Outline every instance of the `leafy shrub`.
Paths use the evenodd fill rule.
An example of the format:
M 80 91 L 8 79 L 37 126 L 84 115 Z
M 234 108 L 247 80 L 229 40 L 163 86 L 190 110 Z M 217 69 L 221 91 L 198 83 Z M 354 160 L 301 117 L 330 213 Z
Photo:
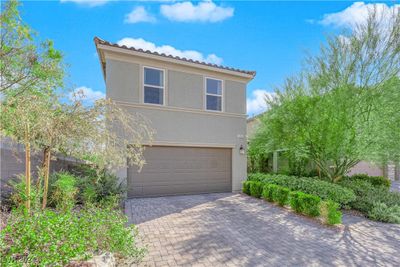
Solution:
M 360 211 L 366 215 L 372 210 L 375 204 L 379 202 L 383 203 L 389 207 L 397 205 L 400 206 L 400 193 L 396 192 L 392 192 L 388 191 L 386 187 L 380 186 L 374 186 L 367 181 L 359 179 L 345 179 L 339 183 L 345 187 L 352 189 L 356 195 L 356 199 L 349 203 L 350 207 L 356 210 Z
M 275 186 L 277 187 L 273 190 L 272 196 L 274 201 L 276 202 L 281 206 L 283 206 L 287 204 L 289 200 L 289 196 L 290 190 L 287 188 L 279 186 Z
M 55 174 L 52 178 L 54 179 L 51 185 L 50 201 L 56 208 L 60 210 L 65 211 L 72 209 L 76 203 L 75 197 L 77 192 L 76 183 L 76 178 L 69 173 L 65 172 L 60 172 Z
M 2 256 L 0 262 L 0 266 L 63 266 L 73 259 L 77 260 L 89 258 L 96 254 L 100 254 L 106 252 L 111 252 L 138 260 L 143 256 L 144 250 L 137 247 L 135 242 L 137 235 L 137 229 L 133 226 L 126 227 L 127 219 L 120 211 L 101 207 L 92 206 L 85 208 L 78 213 L 72 212 L 59 213 L 54 211 L 48 210 L 34 213 L 32 216 L 27 216 L 17 210 L 12 213 L 7 225 L 0 233 L 0 252 Z
M 368 212 L 368 217 L 374 220 L 391 223 L 400 223 L 400 207 L 399 205 L 395 205 L 391 207 L 389 207 L 384 203 L 378 202 L 374 204 L 372 209 Z
M 320 212 L 326 223 L 330 225 L 339 224 L 342 222 L 342 214 L 340 210 L 339 209 L 339 204 L 331 200 L 327 200 L 329 201 L 325 201 L 321 202 L 321 207 Z
M 250 186 L 251 182 L 249 181 L 244 181 L 242 185 L 242 192 L 248 195 L 250 195 Z
M 300 204 L 304 213 L 305 214 L 313 217 L 318 216 L 319 216 L 320 212 L 320 204 L 321 200 L 320 197 L 314 195 L 306 194 L 300 194 L 299 197 Z
M 263 188 L 262 197 L 266 200 L 272 202 L 274 201 L 273 194 L 275 190 L 278 186 L 273 184 L 265 184 Z
M 294 211 L 298 213 L 302 213 L 303 211 L 303 206 L 301 205 L 300 196 L 301 195 L 305 193 L 295 191 L 294 192 L 290 192 L 289 197 L 289 202 L 291 207 Z
M 20 175 L 16 177 L 16 180 L 11 180 L 10 179 L 9 184 L 11 187 L 12 191 L 9 197 L 9 205 L 12 207 L 19 207 L 24 205 L 26 200 L 28 200 L 28 198 L 26 194 L 26 186 L 25 177 L 24 175 Z M 36 186 L 31 186 L 30 195 L 31 207 L 33 210 L 37 210 L 41 208 L 41 203 L 42 191 L 40 187 Z M 40 182 L 35 184 L 40 185 Z
M 344 187 L 343 186 L 314 178 L 300 178 L 295 176 L 291 176 L 271 174 L 266 174 L 256 173 L 249 175 L 249 180 L 256 181 L 262 181 L 266 183 L 270 183 L 289 188 L 291 190 L 296 191 L 300 191 L 305 193 L 314 195 L 318 196 L 322 199 L 326 200 L 330 199 L 338 203 L 343 206 L 352 201 L 356 198 L 352 190 Z
M 260 182 L 258 182 L 254 181 L 250 183 L 250 192 L 251 196 L 258 198 L 260 198 L 262 193 L 263 188 L 263 184 Z
M 290 204 L 293 210 L 294 210 L 299 213 L 303 213 L 310 216 L 314 217 L 319 215 L 320 213 L 320 205 L 321 199 L 317 196 L 312 195 L 303 193 L 301 192 L 291 192 L 290 195 Z
M 122 198 L 126 190 L 126 186 L 119 181 L 118 177 L 110 173 L 105 170 L 97 170 L 86 165 L 80 165 L 71 170 L 70 172 L 77 177 L 79 177 L 77 185 L 78 189 L 77 199 L 79 203 L 98 203 L 102 201 L 102 200 L 111 196 L 117 196 L 120 198 Z
M 389 189 L 391 185 L 391 181 L 387 178 L 382 176 L 369 176 L 365 174 L 356 174 L 352 176 L 351 175 L 351 179 L 363 180 L 368 182 L 375 186 L 383 186 L 388 189 Z

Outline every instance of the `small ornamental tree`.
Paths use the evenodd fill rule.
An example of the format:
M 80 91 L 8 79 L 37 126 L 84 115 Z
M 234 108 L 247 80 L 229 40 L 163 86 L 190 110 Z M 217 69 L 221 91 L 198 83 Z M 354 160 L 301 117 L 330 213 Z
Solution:
M 30 197 L 31 175 L 31 150 L 39 149 L 38 143 L 36 142 L 43 129 L 42 127 L 45 122 L 51 106 L 51 103 L 47 97 L 22 92 L 18 97 L 8 97 L 3 101 L 1 105 L 0 128 L 2 136 L 6 136 L 17 142 L 24 144 L 25 148 L 25 159 L 26 169 L 25 173 L 26 185 L 26 207 L 29 212 L 30 210 Z
M 260 149 L 269 152 L 279 149 L 285 149 L 290 159 L 300 162 L 306 162 L 309 158 L 319 169 L 322 175 L 337 183 L 355 164 L 362 160 L 386 161 L 399 159 L 400 153 L 400 78 L 400 12 L 378 14 L 375 10 L 371 10 L 366 22 L 356 26 L 350 34 L 331 37 L 322 47 L 319 55 L 307 58 L 305 67 L 300 75 L 288 79 L 282 87 L 278 89 L 274 98 L 267 101 L 269 109 L 260 119 L 261 125 L 257 134 L 250 143 L 250 150 L 256 151 Z
M 71 103 L 65 103 L 55 102 L 43 127 L 39 137 L 36 141 L 43 151 L 43 173 L 44 187 L 42 207 L 45 208 L 47 203 L 48 182 L 50 167 L 50 159 L 53 154 L 65 154 L 74 157 L 78 159 L 82 159 L 100 169 L 112 169 L 125 166 L 128 162 L 141 168 L 145 162 L 143 155 L 144 148 L 143 142 L 151 142 L 153 133 L 149 121 L 139 114 L 132 114 L 127 112 L 112 102 L 111 100 L 103 99 L 96 101 L 93 106 L 87 106 L 83 105 L 84 97 L 80 92 L 74 98 Z

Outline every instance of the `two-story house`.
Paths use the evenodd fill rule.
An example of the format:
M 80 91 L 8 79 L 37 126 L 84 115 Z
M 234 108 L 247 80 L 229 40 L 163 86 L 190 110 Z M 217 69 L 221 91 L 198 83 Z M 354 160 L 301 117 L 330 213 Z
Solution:
M 130 112 L 140 113 L 150 120 L 156 133 L 154 139 L 144 153 L 146 164 L 139 173 L 135 167 L 129 167 L 119 172 L 120 178 L 127 178 L 128 197 L 156 196 L 218 192 L 233 192 L 241 190 L 241 183 L 247 176 L 246 141 L 246 85 L 255 77 L 255 72 L 236 69 L 191 60 L 125 46 L 114 44 L 95 38 L 95 43 L 98 53 L 106 85 L 106 96 Z

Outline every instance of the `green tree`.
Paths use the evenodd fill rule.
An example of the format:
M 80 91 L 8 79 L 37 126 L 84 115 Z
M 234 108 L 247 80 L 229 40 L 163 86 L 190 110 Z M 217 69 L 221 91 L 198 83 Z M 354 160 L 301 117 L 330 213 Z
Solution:
M 47 115 L 50 113 L 49 111 L 52 104 L 47 97 L 45 97 L 35 94 L 31 94 L 26 92 L 21 93 L 18 97 L 8 97 L 1 103 L 0 129 L 1 136 L 6 136 L 19 143 L 25 144 L 25 159 L 26 169 L 25 167 L 26 190 L 25 194 L 27 198 L 26 201 L 26 207 L 29 212 L 30 210 L 31 163 L 31 150 L 39 149 L 38 143 L 36 142 L 43 130 L 43 125 L 45 124 Z
M 1 7 L 0 24 L 1 28 L 0 35 L 0 93 L 2 94 L 1 115 L 1 133 L 10 137 L 15 141 L 25 144 L 26 175 L 25 173 L 27 198 L 26 207 L 30 210 L 30 181 L 31 177 L 30 156 L 31 149 L 37 149 L 37 143 L 34 142 L 38 137 L 46 118 L 49 114 L 49 109 L 55 90 L 63 84 L 64 70 L 62 63 L 62 55 L 58 50 L 54 49 L 52 41 L 48 40 L 43 42 L 39 42 L 34 39 L 35 34 L 31 28 L 23 22 L 19 14 L 18 8 L 20 4 L 15 0 L 11 0 L 6 2 L 1 1 Z
M 40 90 L 51 90 L 62 85 L 64 73 L 62 63 L 62 54 L 53 47 L 53 42 L 49 40 L 40 43 L 34 40 L 35 33 L 28 25 L 23 22 L 19 14 L 18 7 L 20 5 L 17 0 L 1 1 L 1 6 L 0 25 L 1 29 L 0 42 L 0 76 L 1 80 L 0 87 L 0 92 L 18 95 L 24 91 L 34 88 L 40 88 Z
M 400 12 L 380 15 L 375 10 L 371 10 L 367 22 L 360 24 L 349 34 L 330 37 L 322 47 L 319 55 L 307 58 L 305 67 L 300 75 L 288 79 L 282 87 L 277 90 L 276 97 L 267 101 L 270 109 L 261 119 L 261 127 L 249 146 L 252 150 L 254 146 L 269 151 L 284 148 L 292 160 L 305 163 L 308 158 L 317 165 L 323 175 L 336 182 L 361 160 L 368 159 L 379 161 L 385 161 L 399 158 L 400 144 L 400 104 L 400 85 L 399 81 L 400 69 Z

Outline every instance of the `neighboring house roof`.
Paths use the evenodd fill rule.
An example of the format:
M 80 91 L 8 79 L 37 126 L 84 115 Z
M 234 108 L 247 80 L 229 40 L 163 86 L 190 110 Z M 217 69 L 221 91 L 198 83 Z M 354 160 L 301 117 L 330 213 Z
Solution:
M 265 112 L 261 113 L 255 116 L 251 117 L 247 119 L 247 123 L 249 123 L 261 117 L 264 113 Z
M 99 49 L 99 45 L 101 45 L 118 48 L 141 53 L 149 55 L 157 56 L 161 58 L 170 59 L 176 60 L 181 62 L 193 64 L 199 66 L 205 66 L 213 68 L 217 71 L 219 70 L 223 70 L 236 73 L 241 74 L 241 76 L 245 76 L 251 79 L 255 77 L 256 73 L 255 71 L 249 71 L 228 67 L 199 61 L 185 58 L 182 58 L 177 56 L 167 55 L 163 53 L 154 52 L 154 51 L 139 49 L 141 48 L 128 47 L 124 45 L 123 46 L 113 43 L 106 41 L 98 37 L 94 37 L 94 41 L 97 49 L 99 53 L 103 71 L 103 74 L 105 74 L 105 63 L 100 54 Z

